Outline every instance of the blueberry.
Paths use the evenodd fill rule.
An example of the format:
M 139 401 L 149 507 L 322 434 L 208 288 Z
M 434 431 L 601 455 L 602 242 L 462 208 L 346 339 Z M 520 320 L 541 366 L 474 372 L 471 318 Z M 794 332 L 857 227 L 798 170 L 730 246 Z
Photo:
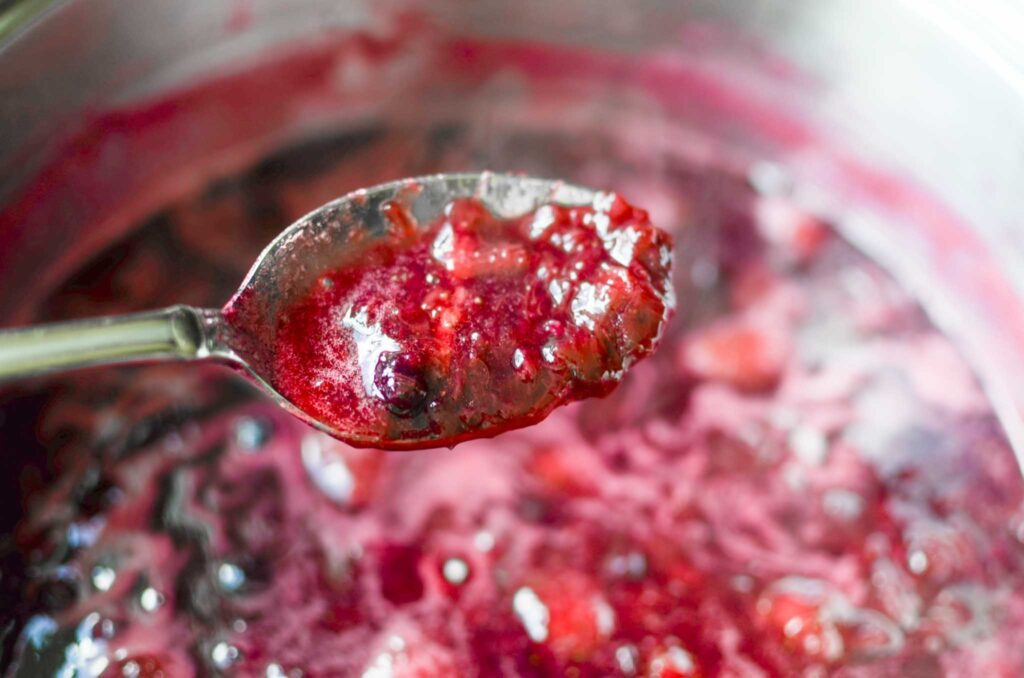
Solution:
M 406 355 L 395 353 L 382 355 L 377 364 L 375 374 L 375 385 L 381 397 L 392 414 L 402 417 L 413 417 L 423 412 L 429 398 L 429 388 L 424 369 L 415 363 Z

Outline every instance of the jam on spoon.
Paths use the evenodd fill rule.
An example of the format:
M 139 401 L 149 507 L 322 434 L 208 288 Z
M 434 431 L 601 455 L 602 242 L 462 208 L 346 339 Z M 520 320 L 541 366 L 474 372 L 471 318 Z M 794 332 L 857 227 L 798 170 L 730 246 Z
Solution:
M 454 443 L 536 423 L 559 405 L 575 399 L 609 393 L 630 365 L 653 350 L 672 305 L 669 280 L 671 249 L 668 236 L 651 225 L 646 214 L 615 195 L 600 195 L 589 206 L 567 207 L 547 204 L 528 214 L 510 219 L 496 218 L 478 198 L 460 198 L 446 204 L 443 215 L 425 229 L 417 229 L 398 203 L 385 206 L 393 225 L 388 234 L 368 247 L 360 262 L 322 275 L 307 294 L 282 314 L 278 326 L 271 383 L 292 402 L 321 421 L 367 439 L 382 436 L 390 447 L 419 447 Z M 232 323 L 235 306 L 229 306 L 227 317 Z
M 246 371 L 284 407 L 326 432 L 353 445 L 393 449 L 411 449 L 454 444 L 539 422 L 556 407 L 581 398 L 608 394 L 630 366 L 653 351 L 674 305 L 671 284 L 671 243 L 668 235 L 651 225 L 646 213 L 616 196 L 540 179 L 485 173 L 408 179 L 356 192 L 319 208 L 282 232 L 261 255 L 238 292 L 221 312 L 180 306 L 149 313 L 0 332 L 0 378 L 114 362 L 178 359 L 216 359 Z

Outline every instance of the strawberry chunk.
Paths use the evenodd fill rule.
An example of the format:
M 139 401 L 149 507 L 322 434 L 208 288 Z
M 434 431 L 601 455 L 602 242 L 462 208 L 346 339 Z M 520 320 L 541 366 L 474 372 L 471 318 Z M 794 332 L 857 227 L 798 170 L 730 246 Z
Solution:
M 743 391 L 763 391 L 776 387 L 786 366 L 791 350 L 789 338 L 778 328 L 742 316 L 735 318 L 729 318 L 712 325 L 696 335 L 683 347 L 681 359 L 685 369 L 702 379 L 725 382 Z
M 132 655 L 111 664 L 102 675 L 103 678 L 120 678 L 128 676 L 135 678 L 185 678 L 195 674 L 190 667 L 166 654 L 145 652 Z
M 535 576 L 528 585 L 517 589 L 512 602 L 513 609 L 531 640 L 543 644 L 562 662 L 585 661 L 611 636 L 615 628 L 615 614 L 593 580 L 581 573 L 569 571 Z
M 691 653 L 677 645 L 671 645 L 659 648 L 652 653 L 647 665 L 646 678 L 700 678 L 705 674 L 702 674 L 696 660 Z
M 594 493 L 596 484 L 594 476 L 596 472 L 588 456 L 590 451 L 566 447 L 544 447 L 534 452 L 527 469 L 544 490 L 553 494 L 579 497 Z
M 775 590 L 769 590 L 757 601 L 757 610 L 763 623 L 770 633 L 787 651 L 799 657 L 834 662 L 844 655 L 843 638 L 835 624 L 824 611 L 829 599 L 827 592 L 820 587 L 792 586 L 782 586 Z

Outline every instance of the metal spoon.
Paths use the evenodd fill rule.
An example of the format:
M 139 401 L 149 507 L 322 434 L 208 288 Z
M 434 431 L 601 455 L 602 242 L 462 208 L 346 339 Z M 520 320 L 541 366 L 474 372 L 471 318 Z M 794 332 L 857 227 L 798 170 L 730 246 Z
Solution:
M 262 251 L 232 301 L 247 295 L 250 308 L 258 308 L 263 317 L 257 322 L 272 323 L 294 295 L 300 294 L 311 278 L 344 260 L 345 252 L 357 230 L 379 239 L 391 226 L 381 206 L 398 203 L 422 225 L 432 224 L 447 203 L 456 198 L 477 197 L 496 215 L 508 218 L 531 212 L 544 204 L 583 205 L 594 201 L 594 191 L 558 181 L 485 172 L 477 174 L 443 174 L 405 179 L 356 191 L 317 208 L 288 227 Z M 283 407 L 305 421 L 335 437 L 346 439 L 346 432 L 330 427 L 300 409 L 271 386 L 267 356 L 274 352 L 260 333 L 242 331 L 225 323 L 223 311 L 178 305 L 154 311 L 50 324 L 0 331 L 0 381 L 100 365 L 174 361 L 215 361 L 243 371 Z

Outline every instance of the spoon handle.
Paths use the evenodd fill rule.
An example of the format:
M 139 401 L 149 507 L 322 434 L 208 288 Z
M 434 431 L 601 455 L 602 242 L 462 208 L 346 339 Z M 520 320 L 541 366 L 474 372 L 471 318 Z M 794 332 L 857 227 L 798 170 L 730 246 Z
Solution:
M 153 362 L 202 359 L 213 355 L 211 336 L 219 321 L 219 312 L 178 305 L 154 311 L 33 326 L 0 331 L 0 380 L 17 379 L 57 371 L 71 370 L 89 366 L 133 362 Z

